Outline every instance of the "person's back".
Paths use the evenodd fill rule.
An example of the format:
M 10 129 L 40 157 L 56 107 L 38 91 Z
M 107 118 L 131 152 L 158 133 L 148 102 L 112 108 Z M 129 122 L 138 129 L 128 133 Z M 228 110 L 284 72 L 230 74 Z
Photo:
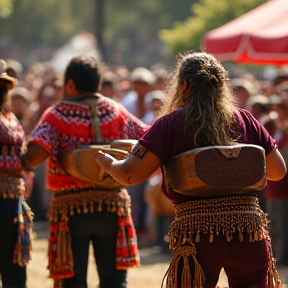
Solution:
M 216 286 L 220 272 L 223 266 L 231 287 L 243 288 L 262 287 L 279 287 L 279 279 L 272 256 L 269 251 L 270 239 L 268 231 L 266 214 L 260 209 L 257 195 L 259 186 L 246 185 L 245 195 L 239 190 L 234 190 L 216 181 L 225 179 L 225 167 L 221 167 L 220 171 L 210 171 L 211 166 L 216 167 L 217 157 L 200 160 L 194 166 L 189 162 L 175 163 L 178 165 L 168 165 L 183 153 L 189 157 L 200 150 L 213 151 L 224 146 L 223 150 L 233 148 L 239 143 L 246 147 L 251 144 L 262 153 L 260 168 L 263 177 L 274 181 L 283 178 L 286 172 L 286 166 L 274 140 L 265 129 L 248 111 L 238 108 L 233 96 L 226 83 L 226 74 L 222 65 L 211 55 L 204 53 L 187 53 L 180 58 L 171 80 L 171 87 L 161 112 L 161 116 L 139 140 L 131 155 L 121 162 L 98 152 L 96 159 L 97 163 L 118 182 L 124 185 L 134 185 L 143 181 L 161 166 L 163 173 L 163 192 L 174 203 L 175 215 L 169 230 L 169 247 L 173 252 L 173 258 L 168 269 L 166 287 L 196 288 L 200 287 L 211 288 Z M 206 185 L 195 194 L 195 185 L 201 186 L 201 179 L 197 173 L 198 168 L 205 173 L 209 170 L 216 187 L 210 187 L 205 197 Z M 255 163 L 253 157 L 239 168 L 240 171 L 251 169 Z M 237 163 L 233 155 L 227 159 Z M 179 183 L 180 189 L 175 189 L 175 183 Z M 231 163 L 234 172 L 239 170 Z M 170 169 L 169 174 L 164 170 Z M 216 175 L 221 175 L 219 180 Z M 223 193 L 226 188 L 228 193 Z
M 47 182 L 48 187 L 52 192 L 52 198 L 49 213 L 49 218 L 51 222 L 49 245 L 49 266 L 50 274 L 56 281 L 67 278 L 64 282 L 64 287 L 87 287 L 86 278 L 89 244 L 92 240 L 100 282 L 100 287 L 126 287 L 126 268 L 139 266 L 139 257 L 136 242 L 136 237 L 130 214 L 130 198 L 126 190 L 118 188 L 100 188 L 97 184 L 79 179 L 68 174 L 59 163 L 58 158 L 62 152 L 69 151 L 80 147 L 104 142 L 108 143 L 116 139 L 138 139 L 148 127 L 133 116 L 117 102 L 96 93 L 100 79 L 98 63 L 94 58 L 76 57 L 71 60 L 67 67 L 65 75 L 65 99 L 45 111 L 32 134 L 25 160 L 27 166 L 34 167 L 48 157 Z M 95 128 L 95 116 L 99 122 L 99 126 Z

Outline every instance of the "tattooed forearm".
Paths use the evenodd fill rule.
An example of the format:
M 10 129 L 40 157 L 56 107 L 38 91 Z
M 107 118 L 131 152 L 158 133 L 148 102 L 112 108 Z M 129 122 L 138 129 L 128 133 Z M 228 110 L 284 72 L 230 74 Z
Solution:
M 131 154 L 136 156 L 140 159 L 143 159 L 146 154 L 147 150 L 148 151 L 146 147 L 143 146 L 138 143 L 134 146 L 134 147 L 131 153 Z

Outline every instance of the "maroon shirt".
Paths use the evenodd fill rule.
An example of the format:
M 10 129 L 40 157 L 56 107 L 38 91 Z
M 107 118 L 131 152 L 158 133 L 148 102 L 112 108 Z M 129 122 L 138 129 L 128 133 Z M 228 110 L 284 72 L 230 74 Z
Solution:
M 184 109 L 178 109 L 178 110 L 170 114 L 164 116 L 155 121 L 149 129 L 139 141 L 141 145 L 145 146 L 150 151 L 160 159 L 163 165 L 172 157 L 189 150 L 196 148 L 190 136 L 189 137 L 185 131 L 185 113 Z M 266 155 L 275 149 L 275 140 L 271 137 L 263 126 L 248 111 L 239 108 L 235 108 L 235 113 L 240 123 L 236 136 L 238 140 L 238 142 L 258 145 L 264 148 Z M 172 191 L 166 191 L 165 181 L 163 179 L 163 190 L 166 196 L 174 203 L 179 203 L 195 199 L 195 197 L 191 197 L 179 194 Z

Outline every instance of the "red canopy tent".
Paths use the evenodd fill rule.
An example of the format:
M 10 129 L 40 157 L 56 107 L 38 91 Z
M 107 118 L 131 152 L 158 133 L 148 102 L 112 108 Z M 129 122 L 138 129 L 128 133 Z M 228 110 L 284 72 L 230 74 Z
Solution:
M 221 61 L 229 60 L 246 63 L 272 64 L 279 66 L 284 64 L 288 64 L 288 0 L 270 0 L 245 14 L 221 27 L 210 31 L 204 35 L 203 44 L 205 51 L 212 54 Z

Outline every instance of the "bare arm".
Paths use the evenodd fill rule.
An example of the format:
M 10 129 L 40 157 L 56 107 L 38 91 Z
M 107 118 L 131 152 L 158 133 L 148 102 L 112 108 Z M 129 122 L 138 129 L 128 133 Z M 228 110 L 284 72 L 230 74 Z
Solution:
M 95 159 L 102 169 L 102 171 L 109 174 L 119 183 L 126 186 L 135 185 L 140 183 L 147 179 L 147 178 L 161 166 L 161 162 L 159 158 L 151 152 L 148 149 L 142 159 L 134 155 L 129 155 L 126 159 L 121 161 L 117 160 L 111 156 L 102 152 L 98 152 Z
M 32 142 L 30 143 L 29 143 L 27 147 L 27 151 L 24 157 L 25 168 L 30 169 L 34 168 L 38 166 L 48 158 L 50 154 L 42 147 Z
M 267 155 L 266 156 L 266 171 L 268 180 L 277 181 L 282 179 L 285 175 L 287 171 L 286 165 L 284 160 L 281 154 L 278 149 L 274 149 L 272 152 Z

